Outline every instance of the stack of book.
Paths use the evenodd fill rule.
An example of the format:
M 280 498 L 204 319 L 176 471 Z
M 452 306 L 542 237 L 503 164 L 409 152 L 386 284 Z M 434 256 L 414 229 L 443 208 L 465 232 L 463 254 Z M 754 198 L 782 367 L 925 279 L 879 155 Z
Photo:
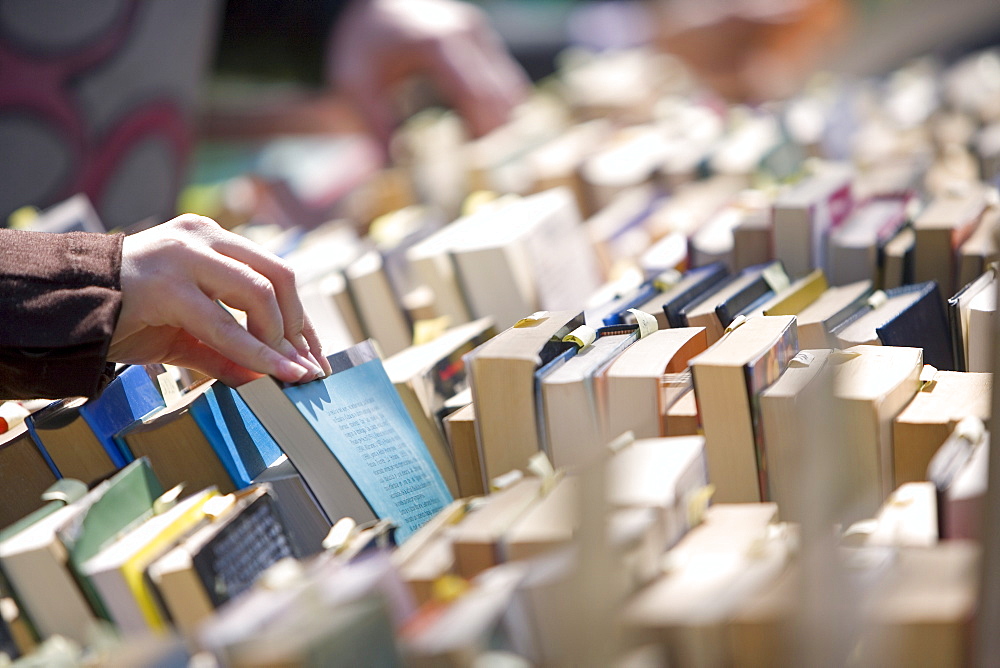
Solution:
M 610 66 L 646 72 L 652 56 L 637 52 L 568 61 L 556 94 L 539 92 L 508 126 L 432 160 L 427 146 L 457 130 L 453 116 L 428 114 L 399 132 L 411 161 L 375 178 L 409 185 L 383 200 L 311 229 L 241 228 L 287 258 L 335 372 L 299 386 L 264 377 L 237 388 L 165 367 L 126 367 L 100 396 L 35 406 L 1 405 L 0 651 L 39 659 L 156 665 L 206 651 L 230 665 L 468 665 L 500 649 L 541 665 L 657 658 L 676 665 L 800 665 L 817 656 L 877 664 L 969 662 L 985 499 L 992 384 L 998 214 L 995 106 L 971 94 L 1000 68 L 954 66 L 943 94 L 899 120 L 873 106 L 849 128 L 826 101 L 854 90 L 816 90 L 773 108 L 724 114 L 686 79 L 654 78 L 630 108 L 582 92 Z M 43 229 L 84 228 L 94 212 L 79 198 L 38 218 Z M 887 96 L 938 88 L 920 68 L 901 72 Z M 798 138 L 792 109 L 812 109 L 819 132 Z M 948 168 L 957 151 L 977 160 L 978 174 Z M 970 130 L 961 142 L 943 128 L 959 118 Z M 433 187 L 445 166 L 455 187 Z M 109 625 L 121 643 L 101 641 Z

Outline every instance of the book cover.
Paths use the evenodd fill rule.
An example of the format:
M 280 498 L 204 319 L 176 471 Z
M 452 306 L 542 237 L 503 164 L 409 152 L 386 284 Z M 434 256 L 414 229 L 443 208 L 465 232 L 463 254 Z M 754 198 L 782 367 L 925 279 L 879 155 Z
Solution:
M 166 405 L 157 386 L 145 368 L 140 365 L 133 365 L 124 369 L 104 390 L 101 394 L 80 407 L 80 414 L 89 425 L 101 443 L 116 468 L 120 468 L 131 461 L 131 457 L 123 453 L 113 438 L 116 433 Z
M 43 455 L 59 476 L 71 478 L 88 483 L 102 478 L 117 469 L 105 447 L 80 412 L 80 408 L 87 400 L 82 397 L 74 397 L 56 401 L 36 411 L 25 419 L 28 429 Z
M 204 401 L 197 401 L 191 405 L 191 414 L 203 431 L 233 483 L 239 489 L 249 486 L 256 477 L 283 455 L 280 448 L 236 391 L 216 381 L 204 396 Z
M 941 370 L 955 370 L 950 330 L 938 286 L 934 281 L 930 281 L 887 291 L 885 292 L 890 298 L 894 295 L 912 291 L 918 292 L 919 296 L 913 304 L 875 329 L 880 341 L 885 345 L 924 348 L 924 362 L 930 364 Z
M 361 522 L 376 517 L 398 523 L 397 538 L 400 542 L 451 501 L 450 493 L 383 367 L 371 340 L 330 356 L 332 375 L 302 385 L 280 386 L 268 376 L 239 387 L 238 391 L 295 465 L 331 519 L 350 516 Z
M 709 291 L 716 287 L 730 276 L 724 263 L 716 263 L 692 269 L 685 273 L 681 281 L 663 293 L 662 307 L 670 327 L 686 327 L 686 321 L 682 314 L 684 309 Z

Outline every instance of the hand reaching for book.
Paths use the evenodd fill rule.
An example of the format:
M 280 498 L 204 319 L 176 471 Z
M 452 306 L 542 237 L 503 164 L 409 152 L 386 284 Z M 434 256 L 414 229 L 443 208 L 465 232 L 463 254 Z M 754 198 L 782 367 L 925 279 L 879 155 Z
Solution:
M 481 135 L 497 127 L 507 119 L 514 106 L 525 98 L 528 88 L 527 77 L 509 54 L 480 11 L 473 6 L 451 0 L 361 0 L 350 5 L 338 24 L 327 54 L 328 75 L 334 85 L 356 104 L 375 133 L 387 141 L 393 128 L 391 88 L 414 75 L 426 75 L 439 94 L 463 116 L 473 134 Z
M 225 230 L 208 218 L 188 214 L 123 239 L 121 275 L 122 307 L 108 353 L 108 361 L 136 363 L 167 363 L 195 369 L 235 386 L 267 373 L 290 383 L 330 373 L 316 334 L 298 299 L 293 271 L 279 259 L 244 238 Z M 246 330 L 218 302 L 247 313 Z

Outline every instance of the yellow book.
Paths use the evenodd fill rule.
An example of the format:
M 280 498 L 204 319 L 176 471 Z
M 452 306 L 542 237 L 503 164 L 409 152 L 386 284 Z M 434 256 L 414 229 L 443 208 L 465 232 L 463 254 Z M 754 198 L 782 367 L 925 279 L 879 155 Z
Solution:
M 825 275 L 822 269 L 817 269 L 806 276 L 796 281 L 785 290 L 780 292 L 763 307 L 763 314 L 768 316 L 795 315 L 814 302 L 824 293 L 829 286 Z
M 108 545 L 92 558 L 84 563 L 81 569 L 82 574 L 89 578 L 104 603 L 110 618 L 125 636 L 165 630 L 167 625 L 166 619 L 154 592 L 144 577 L 145 570 L 152 562 L 218 510 L 216 504 L 226 506 L 225 498 L 231 500 L 232 496 L 220 497 L 216 489 L 208 488 L 179 502 L 175 506 L 152 518 Z

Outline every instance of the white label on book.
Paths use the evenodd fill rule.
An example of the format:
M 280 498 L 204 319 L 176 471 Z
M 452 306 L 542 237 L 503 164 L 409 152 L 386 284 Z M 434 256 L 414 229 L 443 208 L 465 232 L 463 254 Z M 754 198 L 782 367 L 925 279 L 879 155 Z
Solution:
M 879 307 L 888 301 L 888 296 L 883 290 L 877 290 L 868 298 L 867 303 L 870 308 L 875 309 Z
M 520 470 L 515 469 L 496 477 L 491 480 L 490 488 L 494 491 L 500 491 L 509 487 L 518 481 L 523 478 L 523 474 Z
M 815 359 L 815 355 L 807 351 L 800 351 L 789 361 L 789 367 L 796 368 L 800 368 L 809 367 Z
M 638 309 L 632 308 L 627 311 L 634 316 L 639 329 L 639 338 L 643 338 L 657 331 L 658 329 L 658 322 L 654 316 Z
M 167 407 L 173 406 L 181 400 L 181 394 L 177 383 L 170 372 L 167 371 L 157 375 L 157 382 L 161 393 Z
M 921 384 L 920 391 L 927 392 L 932 390 L 935 384 L 935 377 L 938 371 L 933 365 L 925 364 L 922 369 L 919 378 Z
M 564 337 L 562 341 L 572 343 L 580 348 L 590 345 L 597 339 L 597 331 L 593 328 L 585 325 L 581 325 Z

